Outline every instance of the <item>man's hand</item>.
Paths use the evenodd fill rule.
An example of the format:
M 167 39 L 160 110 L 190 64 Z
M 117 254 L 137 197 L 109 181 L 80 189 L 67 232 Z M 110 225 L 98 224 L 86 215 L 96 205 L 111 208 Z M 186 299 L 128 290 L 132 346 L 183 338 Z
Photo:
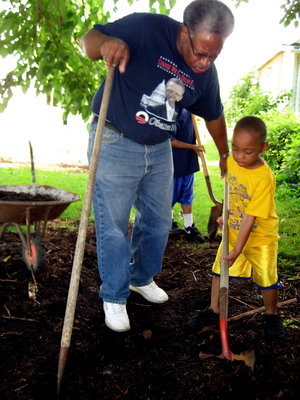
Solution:
M 221 174 L 221 178 L 224 178 L 227 171 L 227 162 L 226 158 L 220 158 L 219 165 Z
M 100 52 L 103 59 L 106 63 L 107 68 L 119 66 L 120 73 L 124 73 L 128 62 L 130 57 L 130 51 L 128 45 L 122 40 L 114 37 L 110 37 L 100 46 Z
M 130 51 L 128 45 L 121 39 L 109 36 L 103 34 L 99 31 L 95 29 L 91 29 L 90 31 L 85 34 L 81 41 L 81 46 L 86 55 L 93 61 L 103 59 L 106 63 L 107 68 L 119 66 L 120 73 L 124 73 L 128 62 L 130 57 Z

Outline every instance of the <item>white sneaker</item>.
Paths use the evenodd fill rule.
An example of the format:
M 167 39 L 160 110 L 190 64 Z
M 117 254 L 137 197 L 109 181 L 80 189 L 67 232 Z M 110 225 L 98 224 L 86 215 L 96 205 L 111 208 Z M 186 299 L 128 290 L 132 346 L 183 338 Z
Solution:
M 126 308 L 126 305 L 122 304 L 107 302 L 103 301 L 103 308 L 105 315 L 105 322 L 108 328 L 109 328 L 117 332 L 121 332 L 130 330 L 130 324 Z
M 129 288 L 131 290 L 138 293 L 144 297 L 144 298 L 150 302 L 155 303 L 162 303 L 166 302 L 169 298 L 166 292 L 162 289 L 158 287 L 156 283 L 153 280 L 150 284 L 142 286 L 136 286 L 130 285 Z

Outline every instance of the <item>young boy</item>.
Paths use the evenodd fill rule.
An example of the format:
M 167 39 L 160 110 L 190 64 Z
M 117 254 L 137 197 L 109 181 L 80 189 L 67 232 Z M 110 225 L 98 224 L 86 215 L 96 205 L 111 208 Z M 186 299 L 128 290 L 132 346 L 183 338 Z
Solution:
M 285 335 L 280 317 L 276 312 L 278 297 L 278 290 L 281 286 L 277 272 L 278 218 L 275 211 L 274 195 L 275 191 L 275 178 L 267 163 L 259 156 L 269 148 L 266 139 L 266 127 L 263 121 L 257 117 L 247 116 L 238 121 L 232 139 L 232 155 L 227 158 L 227 181 L 229 185 L 229 255 L 224 258 L 229 264 L 229 276 L 233 278 L 248 279 L 252 276 L 254 285 L 260 289 L 266 311 L 264 318 L 265 334 L 270 338 L 279 338 Z M 210 308 L 200 312 L 187 323 L 189 328 L 199 330 L 218 321 L 219 306 L 220 272 L 221 242 L 213 268 L 213 276 Z
M 188 241 L 196 243 L 204 243 L 205 239 L 195 225 L 193 221 L 193 211 L 192 207 L 194 195 L 194 175 L 199 169 L 198 156 L 203 149 L 202 147 L 195 144 L 195 137 L 191 115 L 191 113 L 184 108 L 177 123 L 177 131 L 174 140 L 171 141 L 172 147 L 174 171 L 173 188 L 172 209 L 176 203 L 180 203 L 183 215 L 184 229 L 179 228 L 177 222 L 172 219 L 172 227 L 169 233 L 170 237 L 183 233 Z

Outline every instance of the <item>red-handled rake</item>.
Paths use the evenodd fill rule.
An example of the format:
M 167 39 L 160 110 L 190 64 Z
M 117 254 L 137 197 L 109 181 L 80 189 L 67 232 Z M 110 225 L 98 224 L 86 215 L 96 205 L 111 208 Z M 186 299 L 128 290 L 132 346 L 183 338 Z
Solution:
M 222 241 L 222 254 L 220 276 L 220 312 L 219 317 L 220 333 L 222 349 L 222 354 L 216 357 L 233 361 L 238 360 L 242 361 L 253 370 L 255 359 L 254 351 L 248 351 L 237 354 L 232 353 L 229 346 L 228 335 L 228 302 L 229 282 L 228 261 L 222 259 L 228 255 L 229 248 L 228 227 L 228 201 L 229 191 L 228 184 L 225 176 L 224 189 L 223 220 Z M 216 356 L 212 354 L 199 353 L 199 357 L 203 359 Z

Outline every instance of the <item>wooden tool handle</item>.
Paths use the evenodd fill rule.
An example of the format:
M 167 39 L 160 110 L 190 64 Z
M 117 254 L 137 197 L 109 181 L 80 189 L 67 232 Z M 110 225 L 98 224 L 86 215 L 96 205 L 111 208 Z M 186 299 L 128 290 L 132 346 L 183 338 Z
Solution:
M 193 114 L 191 114 L 192 118 L 193 126 L 196 138 L 196 141 L 199 146 L 202 146 L 200 136 L 196 119 L 196 116 Z M 204 152 L 202 152 L 200 153 L 200 157 L 202 164 L 203 170 L 205 177 L 209 175 L 207 167 L 206 160 Z
M 95 180 L 102 138 L 109 102 L 115 68 L 111 67 L 108 71 L 105 84 L 103 96 L 99 112 L 99 117 L 96 132 L 91 160 L 90 164 L 88 180 L 81 216 L 74 256 L 72 271 L 69 288 L 65 315 L 64 320 L 59 357 L 57 379 L 57 394 L 60 393 L 61 382 L 68 356 L 72 332 L 79 285 L 86 240 L 88 226 Z
M 220 317 L 223 316 L 227 318 L 228 310 L 228 300 L 229 278 L 228 265 L 228 261 L 222 259 L 227 256 L 229 252 L 228 215 L 228 205 L 229 201 L 228 200 L 229 192 L 228 183 L 225 175 L 224 182 L 224 193 L 223 216 L 222 241 L 221 269 L 220 272 Z
M 200 157 L 205 177 L 206 183 L 211 200 L 217 205 L 221 205 L 223 203 L 218 202 L 214 196 L 208 170 L 206 161 L 205 154 L 204 152 L 201 152 L 199 157 Z M 191 114 L 193 125 L 194 130 L 196 138 L 196 141 L 199 146 L 202 146 L 200 136 L 196 119 L 196 116 L 193 114 Z

